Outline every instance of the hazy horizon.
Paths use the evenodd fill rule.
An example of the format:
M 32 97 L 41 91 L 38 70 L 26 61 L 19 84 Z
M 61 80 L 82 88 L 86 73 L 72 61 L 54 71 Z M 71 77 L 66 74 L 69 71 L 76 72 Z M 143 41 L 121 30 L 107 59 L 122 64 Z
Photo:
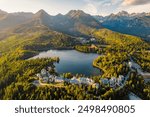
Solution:
M 10 13 L 15 12 L 30 12 L 35 13 L 41 9 L 43 9 L 51 15 L 56 15 L 60 13 L 62 14 L 66 14 L 67 13 L 71 10 L 82 10 L 87 13 L 93 15 L 101 15 L 105 16 L 110 14 L 113 13 L 115 14 L 121 11 L 126 11 L 130 13 L 135 13 L 150 12 L 150 1 L 148 0 L 142 0 L 144 1 L 138 0 L 54 0 L 21 0 L 23 1 L 17 0 L 10 1 L 8 0 L 0 0 L 0 9 L 2 10 Z
M 71 10 L 69 10 L 69 11 L 63 14 L 64 13 L 58 12 L 57 14 L 51 14 L 49 12 L 43 9 L 39 9 L 38 11 L 35 12 L 30 12 L 30 11 L 15 11 L 15 12 L 8 12 L 2 9 L 0 9 L 0 10 L 8 13 L 20 13 L 23 12 L 23 13 L 33 13 L 33 14 L 36 14 L 38 11 L 43 10 L 48 13 L 49 15 L 54 16 L 58 15 L 58 14 L 66 15 L 67 13 L 69 13 Z M 117 13 L 111 13 L 107 15 L 99 15 L 99 16 L 108 16 L 112 14 L 116 14 L 120 12 L 125 11 L 126 10 L 118 11 Z M 132 13 L 130 13 L 127 11 L 126 12 L 128 12 L 129 14 L 133 14 L 133 13 L 150 13 L 150 12 L 132 12 Z M 94 16 L 94 15 L 86 12 L 84 10 L 81 10 L 81 9 L 72 9 L 72 10 L 80 10 L 88 14 L 93 15 Z M 98 15 L 98 14 L 97 15 Z M 95 16 L 96 16 L 96 15 Z

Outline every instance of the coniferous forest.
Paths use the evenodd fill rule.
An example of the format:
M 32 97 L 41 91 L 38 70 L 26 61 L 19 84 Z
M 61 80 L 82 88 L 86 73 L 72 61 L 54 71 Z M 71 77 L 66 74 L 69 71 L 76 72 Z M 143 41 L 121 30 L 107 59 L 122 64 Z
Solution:
M 0 32 L 0 99 L 5 100 L 66 100 L 125 100 L 129 99 L 128 95 L 132 92 L 133 93 L 142 99 L 146 100 L 150 100 L 150 83 L 144 80 L 150 78 L 150 75 L 148 77 L 142 74 L 148 73 L 150 74 L 150 45 L 149 41 L 146 41 L 141 37 L 116 32 L 105 28 L 106 27 L 101 26 L 100 22 L 90 15 L 85 13 L 82 11 L 71 11 L 65 16 L 60 16 L 59 20 L 60 21 L 56 20 L 58 16 L 51 18 L 45 11 L 41 10 L 32 16 L 28 21 L 22 24 L 18 24 L 12 28 Z M 74 84 L 70 82 L 66 81 L 59 83 L 54 82 L 49 84 L 49 82 L 45 85 L 35 85 L 33 81 L 38 81 L 42 80 L 35 76 L 42 71 L 41 70 L 48 67 L 52 68 L 49 72 L 55 76 L 59 77 L 63 74 L 63 78 L 72 79 L 75 75 L 77 78 L 84 77 L 84 74 L 76 74 L 68 73 L 60 74 L 57 70 L 55 64 L 62 60 L 58 57 L 51 57 L 31 59 L 33 57 L 44 51 L 48 51 L 49 50 L 74 50 L 78 51 L 82 53 L 95 53 L 99 55 L 98 57 L 94 59 L 92 63 L 93 67 L 101 71 L 100 75 L 91 76 L 87 76 L 93 80 L 96 86 L 91 85 L 79 84 Z M 123 86 L 117 86 L 113 87 L 108 83 L 104 84 L 103 79 L 111 81 L 113 76 L 117 79 L 120 75 L 124 76 L 127 79 L 122 82 Z M 137 68 L 129 64 L 129 62 L 138 64 L 142 68 Z M 65 26 L 64 24 L 59 22 L 65 22 Z M 1 29 L 1 23 L 0 26 Z

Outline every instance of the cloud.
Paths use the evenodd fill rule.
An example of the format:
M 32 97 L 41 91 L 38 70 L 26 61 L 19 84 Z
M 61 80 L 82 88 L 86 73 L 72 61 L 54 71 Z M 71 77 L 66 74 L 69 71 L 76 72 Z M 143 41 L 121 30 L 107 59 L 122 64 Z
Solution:
M 138 13 L 145 12 L 149 13 L 150 9 L 149 4 L 144 4 L 146 5 L 135 5 L 131 7 L 126 8 L 126 10 L 130 13 Z
M 84 6 L 82 10 L 83 10 L 88 13 L 95 15 L 97 14 L 98 10 L 97 9 L 93 4 L 89 3 L 88 4 Z
M 129 5 L 143 5 L 149 3 L 150 3 L 150 0 L 123 0 L 123 1 L 122 5 L 126 5 L 124 6 Z

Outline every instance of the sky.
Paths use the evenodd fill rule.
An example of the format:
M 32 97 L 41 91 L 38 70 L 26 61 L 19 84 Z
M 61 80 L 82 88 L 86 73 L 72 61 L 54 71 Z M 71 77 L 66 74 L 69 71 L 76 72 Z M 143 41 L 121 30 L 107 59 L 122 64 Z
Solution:
M 91 14 L 92 15 L 108 15 L 112 13 L 116 13 L 123 10 L 132 13 L 150 12 L 150 0 L 0 0 L 0 9 L 9 12 L 23 12 L 21 11 L 27 12 L 31 12 L 36 13 L 38 10 L 43 9 L 52 15 L 55 15 L 59 13 L 66 14 L 68 11 L 73 10 L 83 10 L 87 13 Z

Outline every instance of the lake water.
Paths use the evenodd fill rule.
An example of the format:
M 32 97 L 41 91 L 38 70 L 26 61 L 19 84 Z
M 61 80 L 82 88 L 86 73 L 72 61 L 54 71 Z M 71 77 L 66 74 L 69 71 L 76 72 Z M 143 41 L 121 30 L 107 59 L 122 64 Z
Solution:
M 85 74 L 83 75 L 88 76 L 98 75 L 100 74 L 100 70 L 96 68 L 95 69 L 92 65 L 93 60 L 100 55 L 96 54 L 86 53 L 82 53 L 75 50 L 50 50 L 46 52 L 42 52 L 38 55 L 32 58 L 39 58 L 54 57 L 58 57 L 60 58 L 60 62 L 56 64 L 55 64 L 57 72 L 60 73 L 67 73 L 69 72 L 75 75 L 76 74 Z

